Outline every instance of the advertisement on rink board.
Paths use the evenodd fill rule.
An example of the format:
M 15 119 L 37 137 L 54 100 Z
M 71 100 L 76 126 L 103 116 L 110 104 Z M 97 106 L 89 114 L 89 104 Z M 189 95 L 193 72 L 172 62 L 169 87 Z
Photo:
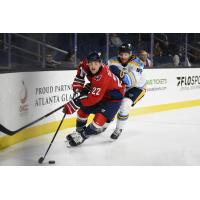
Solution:
M 62 105 L 73 97 L 73 92 L 71 89 L 71 85 L 75 76 L 76 72 L 75 70 L 69 70 L 67 71 L 25 72 L 4 74 L 0 74 L 0 92 L 1 96 L 0 101 L 0 108 L 1 112 L 0 117 L 0 124 L 12 130 L 14 130 L 44 115 Z M 144 97 L 136 104 L 136 108 L 144 107 L 148 106 L 165 104 L 200 99 L 200 68 L 192 69 L 188 68 L 182 69 L 148 69 L 145 71 L 147 82 L 147 91 Z M 59 120 L 63 117 L 62 109 L 49 117 L 39 122 L 37 125 Z M 75 117 L 76 113 L 70 116 L 65 116 L 68 118 Z M 5 134 L 0 133 L 0 137 Z
M 181 91 L 182 90 L 187 90 L 200 89 L 200 75 L 194 75 L 190 76 L 181 76 L 177 77 L 177 87 L 179 87 Z
M 200 99 L 200 68 L 175 68 L 171 69 L 149 69 L 145 70 L 146 80 L 147 78 L 147 91 L 145 95 L 139 103 L 135 106 L 136 108 L 146 106 L 158 105 L 179 102 L 188 101 Z
M 18 129 L 20 127 L 27 124 L 40 117 L 46 114 L 69 101 L 73 95 L 73 92 L 71 88 L 71 84 L 73 80 L 76 73 L 75 71 L 49 71 L 47 72 L 24 72 L 18 73 L 0 74 L 0 92 L 1 96 L 0 101 L 0 108 L 1 112 L 0 117 L 0 124 L 12 130 Z M 36 125 L 44 124 L 53 121 L 59 120 L 63 116 L 62 109 L 45 119 L 37 123 Z M 66 116 L 67 118 L 72 116 Z M 0 135 L 4 135 L 1 132 Z

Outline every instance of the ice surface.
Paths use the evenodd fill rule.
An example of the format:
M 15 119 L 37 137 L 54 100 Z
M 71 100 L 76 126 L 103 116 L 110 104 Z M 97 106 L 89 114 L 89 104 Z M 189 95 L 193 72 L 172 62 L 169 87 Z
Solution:
M 73 128 L 60 132 L 54 142 L 45 160 L 43 165 L 49 165 L 48 160 L 55 160 L 57 165 L 200 165 L 200 107 L 193 107 L 191 108 L 181 109 L 151 114 L 142 116 L 132 117 L 129 119 L 127 127 L 117 141 L 113 141 L 109 138 L 114 128 L 115 123 L 114 121 L 107 131 L 100 135 L 91 137 L 80 146 L 78 147 L 66 148 L 65 137 L 67 133 L 72 132 Z M 37 162 L 39 157 L 43 156 L 53 135 L 49 134 L 47 135 L 38 137 L 15 145 L 4 150 L 0 151 L 0 165 L 39 165 Z

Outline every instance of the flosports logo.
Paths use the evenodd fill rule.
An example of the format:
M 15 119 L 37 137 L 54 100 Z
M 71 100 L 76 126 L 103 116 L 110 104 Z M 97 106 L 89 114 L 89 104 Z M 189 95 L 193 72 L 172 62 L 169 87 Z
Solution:
M 184 76 L 176 77 L 177 79 L 177 87 L 180 87 L 181 90 L 187 90 L 196 89 L 200 89 L 200 76 L 196 75 L 192 76 Z
M 19 109 L 20 113 L 28 111 L 28 104 L 26 103 L 27 101 L 28 96 L 28 92 L 26 87 L 24 81 L 22 81 L 22 84 L 20 92 L 20 105 Z
M 177 77 L 178 83 L 177 81 L 177 86 L 184 86 L 182 85 L 186 86 L 195 85 L 200 85 L 200 76 L 184 76 L 182 77 Z

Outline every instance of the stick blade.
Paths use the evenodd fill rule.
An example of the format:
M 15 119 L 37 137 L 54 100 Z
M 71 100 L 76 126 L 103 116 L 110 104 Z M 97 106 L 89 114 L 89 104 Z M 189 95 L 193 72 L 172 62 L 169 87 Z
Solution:
M 38 161 L 39 164 L 42 164 L 44 160 L 44 157 L 40 157 Z

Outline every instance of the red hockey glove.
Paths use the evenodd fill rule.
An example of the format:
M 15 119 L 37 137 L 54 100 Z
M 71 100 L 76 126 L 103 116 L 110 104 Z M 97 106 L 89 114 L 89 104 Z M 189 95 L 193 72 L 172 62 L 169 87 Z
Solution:
M 84 79 L 83 79 L 80 77 L 76 76 L 72 85 L 73 91 L 75 92 L 79 91 L 77 92 L 82 91 L 83 87 L 84 87 L 84 83 L 85 83 Z
M 78 99 L 73 100 L 72 98 L 72 100 L 65 104 L 63 111 L 64 113 L 69 114 L 74 114 L 72 113 L 76 112 L 77 108 L 78 110 L 80 106 L 80 100 Z
M 64 107 L 63 112 L 67 114 L 72 114 L 81 107 L 81 100 L 87 98 L 87 95 L 85 94 L 83 94 L 71 100 L 67 103 L 66 103 Z

